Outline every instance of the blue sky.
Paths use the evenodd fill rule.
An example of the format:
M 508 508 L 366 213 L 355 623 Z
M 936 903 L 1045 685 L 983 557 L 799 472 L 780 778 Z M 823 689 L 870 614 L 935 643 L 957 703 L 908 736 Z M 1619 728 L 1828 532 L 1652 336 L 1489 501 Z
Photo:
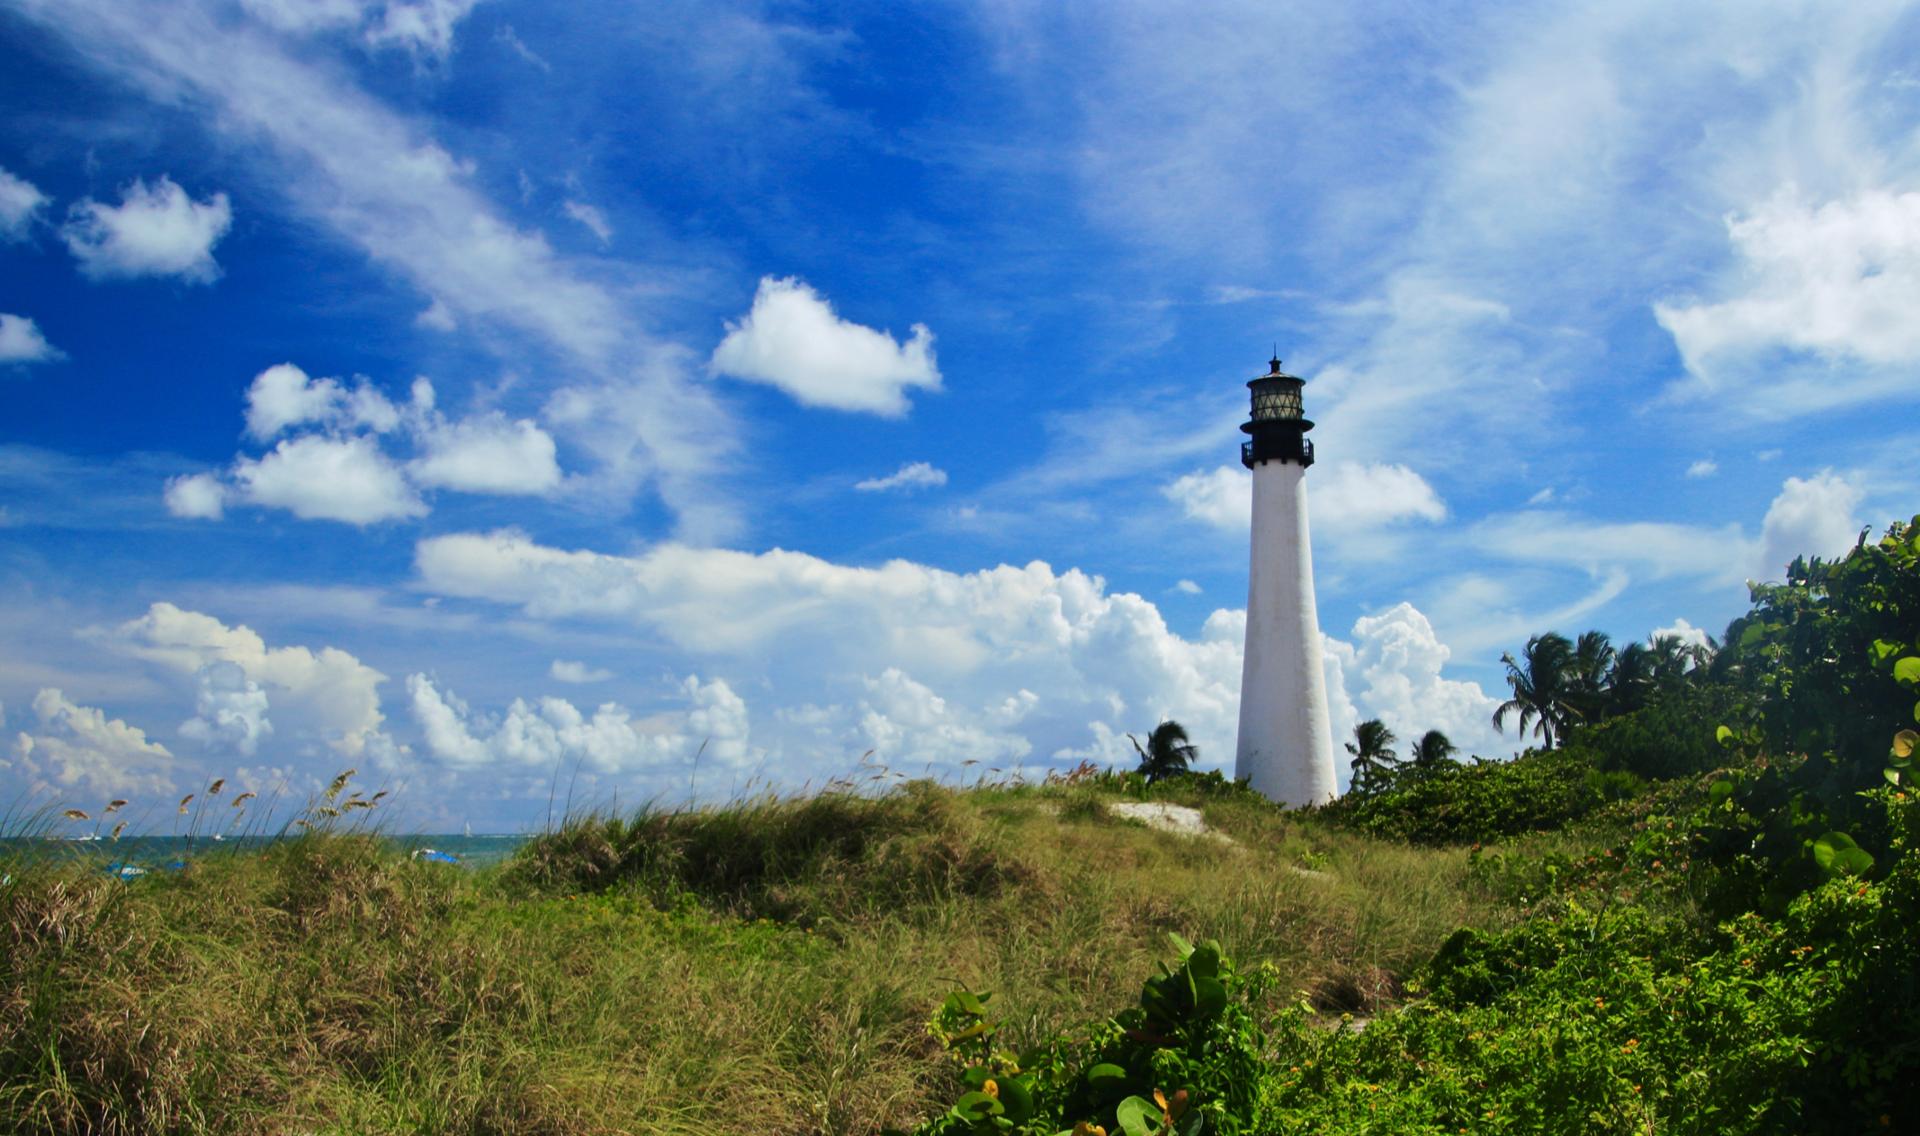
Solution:
M 1500 657 L 1538 630 L 1715 633 L 1744 608 L 1745 585 L 1920 508 L 1914 453 L 1920 330 L 1920 23 L 1909 4 L 1492 5 L 526 4 L 495 0 L 0 0 L 0 794 L 80 805 L 117 795 L 156 803 L 145 824 L 212 775 L 297 800 L 347 766 L 394 790 L 403 827 L 539 823 L 556 777 L 589 800 L 703 797 L 888 768 L 950 777 L 1131 759 L 1124 735 L 1178 717 L 1211 765 L 1232 762 L 1249 489 L 1236 457 L 1248 379 L 1275 346 L 1306 387 L 1320 458 L 1310 477 L 1319 596 L 1337 724 L 1378 715 L 1406 738 L 1437 727 L 1477 754 L 1513 752 L 1487 721 L 1502 691 Z

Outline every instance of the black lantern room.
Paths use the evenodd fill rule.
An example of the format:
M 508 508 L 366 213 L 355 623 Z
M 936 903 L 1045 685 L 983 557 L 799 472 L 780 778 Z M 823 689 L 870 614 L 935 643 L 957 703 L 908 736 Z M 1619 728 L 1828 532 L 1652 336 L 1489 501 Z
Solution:
M 1251 419 L 1240 428 L 1252 438 L 1242 445 L 1242 463 L 1250 469 L 1260 462 L 1274 460 L 1310 466 L 1314 463 L 1314 445 L 1303 436 L 1314 424 L 1303 416 L 1302 390 L 1305 380 L 1284 373 L 1277 357 L 1270 360 L 1270 371 L 1248 382 L 1251 393 Z

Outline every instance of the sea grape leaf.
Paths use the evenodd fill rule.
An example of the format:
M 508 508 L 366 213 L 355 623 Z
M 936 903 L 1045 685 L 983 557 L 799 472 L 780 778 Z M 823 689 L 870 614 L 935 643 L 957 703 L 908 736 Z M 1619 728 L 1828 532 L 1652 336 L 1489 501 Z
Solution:
M 1874 864 L 1874 858 L 1858 846 L 1851 836 L 1842 832 L 1828 832 L 1813 841 L 1812 850 L 1816 863 L 1830 876 L 1844 875 L 1857 876 L 1871 870 Z
M 1155 1103 L 1138 1096 L 1129 1096 L 1116 1108 L 1116 1120 L 1127 1136 L 1154 1136 L 1161 1128 L 1162 1114 Z

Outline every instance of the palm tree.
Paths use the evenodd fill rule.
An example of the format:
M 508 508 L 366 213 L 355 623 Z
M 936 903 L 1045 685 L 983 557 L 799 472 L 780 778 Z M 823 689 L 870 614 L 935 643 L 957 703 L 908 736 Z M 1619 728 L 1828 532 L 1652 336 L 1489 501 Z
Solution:
M 1633 642 L 1618 651 L 1609 677 L 1606 713 L 1610 716 L 1630 713 L 1643 707 L 1660 682 L 1660 669 L 1664 659 L 1645 643 Z
M 1617 654 L 1607 634 L 1597 630 L 1589 630 L 1580 635 L 1574 646 L 1573 671 L 1573 705 L 1578 721 L 1597 721 L 1604 715 L 1609 699 L 1609 682 Z
M 1714 641 L 1709 636 L 1705 642 L 1691 643 L 1675 634 L 1656 636 L 1651 643 L 1650 652 L 1654 658 L 1654 680 L 1657 687 L 1663 690 L 1675 689 L 1701 674 L 1709 667 L 1716 653 Z
M 1409 755 L 1409 763 L 1412 769 L 1422 776 L 1428 776 L 1444 766 L 1457 764 L 1453 758 L 1457 748 L 1444 733 L 1438 730 L 1430 730 L 1414 743 Z
M 1501 731 L 1508 715 L 1517 715 L 1519 733 L 1524 736 L 1531 728 L 1544 742 L 1547 748 L 1553 747 L 1577 717 L 1574 644 L 1560 633 L 1551 632 L 1529 638 L 1519 661 L 1509 652 L 1502 656 L 1513 697 L 1500 705 L 1493 714 L 1492 723 Z
M 1198 755 L 1197 747 L 1190 743 L 1183 727 L 1175 721 L 1169 719 L 1159 724 L 1150 734 L 1144 749 L 1131 733 L 1127 735 L 1143 760 L 1138 770 L 1150 783 L 1187 771 Z
M 1400 764 L 1391 752 L 1397 736 L 1378 718 L 1356 723 L 1353 742 L 1344 743 L 1347 751 L 1353 755 L 1350 791 L 1359 797 L 1365 798 L 1387 790 L 1390 786 L 1394 768 Z

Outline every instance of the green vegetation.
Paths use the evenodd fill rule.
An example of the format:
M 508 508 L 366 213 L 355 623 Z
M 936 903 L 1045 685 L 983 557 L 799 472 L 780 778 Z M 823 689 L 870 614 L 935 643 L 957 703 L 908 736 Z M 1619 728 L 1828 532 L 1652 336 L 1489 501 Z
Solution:
M 495 871 L 412 862 L 354 824 L 336 786 L 307 832 L 255 852 L 200 855 L 187 871 L 121 880 L 84 861 L 0 857 L 0 1130 L 31 1132 L 780 1132 L 1197 1136 L 1210 1133 L 1839 1133 L 1920 1131 L 1920 822 L 1911 799 L 1920 721 L 1920 525 L 1901 525 L 1836 562 L 1796 563 L 1783 584 L 1762 586 L 1718 652 L 1540 635 L 1510 664 L 1516 721 L 1546 744 L 1512 762 L 1457 762 L 1445 737 L 1422 737 L 1397 761 L 1389 739 L 1355 737 L 1378 767 L 1365 791 L 1322 809 L 1285 813 L 1216 774 L 1076 771 L 1039 785 L 901 788 L 571 820 Z M 1211 833 L 1177 836 L 1126 819 L 1117 806 L 1140 798 L 1200 809 Z

